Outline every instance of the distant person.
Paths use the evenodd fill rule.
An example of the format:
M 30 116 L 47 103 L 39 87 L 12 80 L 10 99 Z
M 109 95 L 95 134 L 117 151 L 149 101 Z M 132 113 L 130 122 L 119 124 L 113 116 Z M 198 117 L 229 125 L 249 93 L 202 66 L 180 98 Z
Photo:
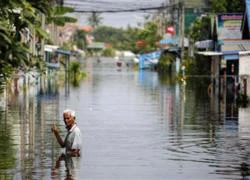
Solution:
M 66 148 L 65 154 L 77 157 L 80 156 L 81 141 L 81 132 L 77 125 L 76 124 L 75 111 L 69 109 L 65 109 L 67 110 L 64 110 L 63 115 L 64 122 L 68 131 L 68 132 L 64 140 L 63 140 L 59 134 L 59 132 L 57 126 L 54 124 L 53 124 L 51 129 L 54 134 L 55 135 L 58 142 L 62 148 Z
M 236 82 L 237 84 L 236 76 L 235 65 L 233 64 L 231 64 L 230 69 L 230 71 L 228 75 L 227 82 L 227 87 L 230 92 L 231 90 L 231 93 L 235 93 L 237 89 L 236 86 L 237 88 Z

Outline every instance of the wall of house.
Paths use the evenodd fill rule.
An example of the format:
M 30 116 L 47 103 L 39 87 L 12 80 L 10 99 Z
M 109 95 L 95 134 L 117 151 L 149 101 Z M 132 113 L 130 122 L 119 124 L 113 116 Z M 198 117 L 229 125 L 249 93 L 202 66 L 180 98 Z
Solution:
M 249 69 L 250 65 L 250 53 L 248 54 L 243 54 L 238 57 L 240 57 L 239 60 L 239 70 L 240 82 L 242 89 L 241 87 L 242 91 L 244 87 L 244 79 L 247 79 L 247 94 L 250 95 L 250 67 Z

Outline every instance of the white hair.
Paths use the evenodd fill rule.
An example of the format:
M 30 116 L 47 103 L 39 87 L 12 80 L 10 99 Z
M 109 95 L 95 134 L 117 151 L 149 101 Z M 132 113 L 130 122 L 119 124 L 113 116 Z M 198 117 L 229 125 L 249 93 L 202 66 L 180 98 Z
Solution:
M 75 111 L 70 109 L 66 109 L 63 111 L 63 115 L 65 113 L 69 113 L 71 116 L 75 118 Z

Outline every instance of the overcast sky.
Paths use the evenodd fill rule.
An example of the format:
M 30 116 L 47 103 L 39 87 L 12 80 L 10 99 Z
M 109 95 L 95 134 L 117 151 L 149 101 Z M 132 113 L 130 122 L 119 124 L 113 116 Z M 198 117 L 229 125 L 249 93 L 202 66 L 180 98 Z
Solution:
M 100 11 L 111 10 L 119 10 L 134 9 L 143 8 L 158 7 L 162 5 L 162 3 L 168 4 L 168 0 L 65 0 L 65 5 L 67 5 L 73 7 L 78 10 L 97 11 L 102 10 Z M 103 13 L 102 12 L 101 17 L 103 17 L 102 24 L 105 25 L 117 27 L 127 27 L 127 25 L 135 26 L 139 23 L 143 23 L 144 17 L 145 15 L 152 14 L 152 12 L 144 12 L 140 11 L 138 12 L 130 12 L 108 13 Z M 89 16 L 89 13 L 74 13 L 74 17 L 78 18 L 78 23 L 82 25 L 87 25 L 88 23 L 86 19 L 87 16 Z
M 139 24 L 137 23 L 142 23 L 144 20 L 144 16 L 151 13 L 135 12 L 128 12 L 124 13 L 124 12 L 122 13 L 102 13 L 101 16 L 103 18 L 102 21 L 102 25 L 112 26 L 117 27 L 126 27 L 129 25 L 133 26 L 137 26 Z M 87 14 L 79 13 L 75 13 L 71 15 L 75 17 L 78 19 L 78 23 L 81 25 L 86 25 L 88 24 L 87 19 L 86 17 L 88 16 Z

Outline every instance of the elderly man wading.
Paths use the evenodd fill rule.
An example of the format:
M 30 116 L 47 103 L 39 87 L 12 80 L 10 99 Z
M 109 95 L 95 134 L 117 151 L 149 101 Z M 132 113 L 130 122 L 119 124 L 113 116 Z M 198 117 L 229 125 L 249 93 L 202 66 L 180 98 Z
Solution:
M 64 110 L 63 115 L 65 125 L 68 132 L 64 140 L 63 140 L 59 134 L 58 128 L 57 128 L 55 124 L 53 124 L 51 129 L 54 134 L 55 135 L 58 142 L 61 146 L 62 148 L 66 148 L 66 154 L 74 156 L 80 156 L 81 140 L 81 132 L 79 128 L 77 126 L 75 120 L 75 111 L 69 109 L 65 109 L 67 110 Z

